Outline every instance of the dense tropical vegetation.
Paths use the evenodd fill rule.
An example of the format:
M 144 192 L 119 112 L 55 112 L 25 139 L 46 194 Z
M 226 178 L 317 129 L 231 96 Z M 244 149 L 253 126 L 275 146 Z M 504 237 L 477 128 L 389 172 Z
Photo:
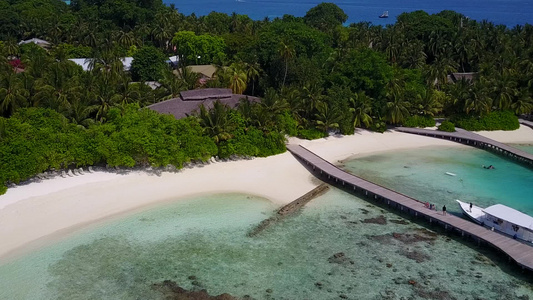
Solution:
M 313 8 L 303 17 L 285 16 L 279 19 L 252 20 L 244 15 L 211 12 L 208 16 L 183 15 L 173 6 L 167 7 L 159 0 L 73 0 L 70 6 L 59 0 L 7 0 L 0 5 L 0 184 L 20 181 L 46 170 L 98 164 L 113 166 L 181 166 L 186 162 L 235 155 L 265 156 L 283 152 L 285 135 L 313 138 L 323 137 L 331 131 L 350 135 L 358 126 L 382 132 L 389 125 L 428 126 L 435 116 L 446 117 L 465 129 L 516 129 L 516 115 L 532 113 L 533 107 L 533 25 L 510 28 L 485 21 L 477 22 L 450 10 L 431 15 L 421 11 L 401 14 L 394 25 L 374 26 L 367 22 L 344 25 L 348 17 L 338 6 L 325 2 Z M 237 111 L 218 103 L 211 110 L 201 109 L 197 116 L 176 120 L 141 108 L 151 104 L 178 96 L 180 91 L 204 87 L 230 87 L 235 93 L 262 97 L 261 103 L 251 103 L 243 99 Z M 215 77 L 202 85 L 199 76 L 187 67 L 194 64 L 213 64 L 217 66 Z M 19 40 L 42 38 L 52 43 L 46 50 L 34 44 L 18 45 Z M 453 72 L 474 72 L 473 79 L 449 82 L 448 75 Z M 90 71 L 84 71 L 68 58 L 90 58 Z M 173 70 L 165 63 L 166 57 L 179 56 L 178 70 Z M 134 57 L 130 72 L 125 72 L 121 57 Z M 144 83 L 156 79 L 161 85 L 154 90 Z M 443 129 L 453 129 L 455 124 L 446 124 Z

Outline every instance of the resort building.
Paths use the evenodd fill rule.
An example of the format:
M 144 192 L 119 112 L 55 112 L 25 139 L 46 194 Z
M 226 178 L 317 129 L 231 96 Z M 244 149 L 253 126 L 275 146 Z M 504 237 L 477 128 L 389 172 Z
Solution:
M 237 107 L 241 99 L 246 98 L 250 101 L 259 102 L 260 98 L 245 95 L 233 94 L 231 89 L 217 88 L 207 88 L 205 89 L 200 89 L 180 92 L 180 97 L 164 101 L 148 106 L 148 108 L 163 114 L 171 114 L 177 119 L 183 118 L 198 112 L 201 104 L 207 109 L 213 108 L 213 103 L 217 100 L 226 105 L 232 108 Z

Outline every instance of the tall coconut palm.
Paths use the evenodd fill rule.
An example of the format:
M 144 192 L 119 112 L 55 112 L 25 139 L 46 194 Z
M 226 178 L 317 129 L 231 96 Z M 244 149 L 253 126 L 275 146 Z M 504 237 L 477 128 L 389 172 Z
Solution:
M 229 84 L 228 88 L 230 88 L 234 94 L 242 94 L 246 90 L 247 84 L 248 79 L 246 73 L 241 64 L 233 63 L 229 67 L 225 69 L 225 75 L 229 80 Z
M 73 98 L 79 98 L 80 94 L 80 88 L 78 84 L 77 77 L 68 77 L 69 72 L 68 69 L 73 67 L 68 64 L 63 64 L 58 62 L 51 65 L 49 69 L 41 80 L 38 80 L 42 83 L 38 88 L 38 92 L 34 97 L 41 102 L 46 102 L 49 106 L 61 111 L 69 110 L 70 102 Z
M 13 72 L 11 72 L 0 77 L 0 112 L 2 115 L 7 117 L 11 115 L 16 108 L 20 107 L 25 106 L 26 99 L 28 94 L 28 91 L 24 89 L 21 81 L 19 75 Z
M 221 142 L 229 139 L 232 137 L 231 132 L 233 128 L 233 123 L 230 119 L 229 112 L 229 108 L 225 105 L 219 101 L 215 101 L 212 108 L 208 111 L 202 104 L 200 107 L 200 111 L 198 116 L 200 123 L 204 130 L 217 144 Z
M 70 121 L 72 123 L 86 128 L 95 123 L 94 119 L 92 117 L 93 113 L 95 113 L 98 109 L 97 105 L 91 105 L 83 98 L 79 97 L 71 101 L 66 116 Z
M 258 105 L 270 115 L 271 119 L 274 119 L 275 116 L 283 111 L 289 107 L 287 102 L 282 98 L 279 95 L 273 88 L 266 89 L 265 96 L 261 100 L 260 104 Z
M 157 89 L 163 91 L 161 95 L 160 100 L 166 100 L 175 98 L 179 97 L 181 91 L 186 90 L 186 85 L 184 81 L 176 76 L 171 70 L 166 71 L 168 72 L 164 72 L 161 81 L 160 79 L 161 87 Z
M 408 107 L 410 103 L 402 99 L 401 93 L 398 90 L 394 89 L 387 93 L 388 102 L 386 104 L 386 114 L 388 121 L 392 124 L 401 124 L 409 115 Z
M 251 81 L 252 85 L 252 90 L 251 95 L 253 96 L 255 93 L 255 83 L 259 76 L 261 72 L 261 68 L 259 64 L 260 63 L 255 62 L 253 63 L 245 63 L 244 66 L 245 73 L 248 80 L 248 85 Z
M 466 99 L 464 107 L 464 112 L 468 114 L 474 114 L 478 116 L 484 115 L 489 112 L 491 107 L 492 101 L 490 98 L 488 93 L 487 82 L 480 77 L 480 80 L 476 81 L 471 89 L 469 97 Z
M 118 104 L 123 109 L 129 104 L 138 102 L 140 99 L 140 94 L 138 90 L 136 85 L 131 85 L 131 78 L 127 75 L 123 74 L 119 79 L 117 84 L 117 88 L 112 102 Z
M 342 119 L 342 115 L 335 107 L 331 107 L 324 102 L 318 103 L 316 108 L 317 112 L 315 115 L 315 120 L 316 128 L 324 132 L 328 132 L 332 129 L 339 129 L 339 123 Z
M 443 107 L 442 102 L 444 101 L 445 93 L 441 91 L 438 91 L 430 88 L 426 88 L 421 94 L 417 95 L 417 99 L 416 103 L 415 112 L 424 116 L 430 116 L 432 117 L 439 113 Z
M 361 92 L 356 93 L 353 98 L 349 98 L 352 106 L 350 110 L 353 114 L 353 120 L 354 118 L 353 125 L 355 127 L 360 127 L 363 125 L 368 128 L 372 122 L 372 116 L 371 118 L 372 108 L 372 98 L 366 95 L 364 91 L 359 91 Z
M 511 104 L 511 108 L 515 114 L 519 115 L 522 114 L 531 114 L 533 111 L 533 100 L 528 90 L 526 89 L 522 89 L 522 90 L 518 92 L 517 96 L 516 101 Z
M 499 110 L 505 110 L 509 109 L 512 102 L 514 98 L 518 93 L 517 84 L 508 74 L 500 74 L 491 84 L 492 86 L 490 90 L 492 93 L 493 103 L 493 107 Z
M 285 69 L 283 81 L 282 86 L 285 86 L 286 79 L 288 71 L 288 65 L 290 60 L 294 58 L 296 54 L 294 49 L 292 45 L 283 41 L 281 41 L 279 47 L 279 52 L 280 58 L 284 61 L 285 65 Z

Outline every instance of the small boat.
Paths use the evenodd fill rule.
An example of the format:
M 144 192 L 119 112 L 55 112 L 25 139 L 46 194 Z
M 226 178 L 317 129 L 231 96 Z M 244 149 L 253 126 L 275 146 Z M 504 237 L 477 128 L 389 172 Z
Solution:
M 456 174 L 451 172 L 445 172 L 446 175 L 452 176 L 456 176 Z
M 379 16 L 379 18 L 388 18 L 388 11 L 384 11 L 382 15 Z
M 483 208 L 463 202 L 459 200 L 455 200 L 458 202 L 463 214 L 476 223 L 489 228 L 492 230 L 525 242 L 529 244 L 533 243 L 533 217 L 501 204 L 498 204 Z

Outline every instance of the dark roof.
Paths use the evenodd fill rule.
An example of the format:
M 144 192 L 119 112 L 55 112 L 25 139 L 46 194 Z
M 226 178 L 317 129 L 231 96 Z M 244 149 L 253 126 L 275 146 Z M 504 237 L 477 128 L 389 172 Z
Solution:
M 218 100 L 222 103 L 229 106 L 230 108 L 234 108 L 238 106 L 240 99 L 248 97 L 249 101 L 255 102 L 259 102 L 260 98 L 236 94 L 232 94 L 230 89 L 199 89 L 197 90 L 185 91 L 180 93 L 181 97 L 164 101 L 150 105 L 148 108 L 163 114 L 171 114 L 177 119 L 183 118 L 193 114 L 199 111 L 199 108 L 202 103 L 207 110 L 213 107 L 213 103 Z M 221 95 L 224 97 L 217 97 L 217 95 Z
M 232 97 L 232 89 L 212 88 L 207 88 L 205 89 L 200 89 L 185 91 L 180 92 L 181 97 L 184 101 L 188 101 L 192 100 L 195 101 L 209 99 L 217 99 L 228 98 Z
M 473 72 L 469 72 L 471 73 L 452 73 L 449 75 L 448 76 L 448 82 L 453 83 L 454 83 L 463 79 L 471 82 L 473 81 L 474 77 L 477 73 Z

